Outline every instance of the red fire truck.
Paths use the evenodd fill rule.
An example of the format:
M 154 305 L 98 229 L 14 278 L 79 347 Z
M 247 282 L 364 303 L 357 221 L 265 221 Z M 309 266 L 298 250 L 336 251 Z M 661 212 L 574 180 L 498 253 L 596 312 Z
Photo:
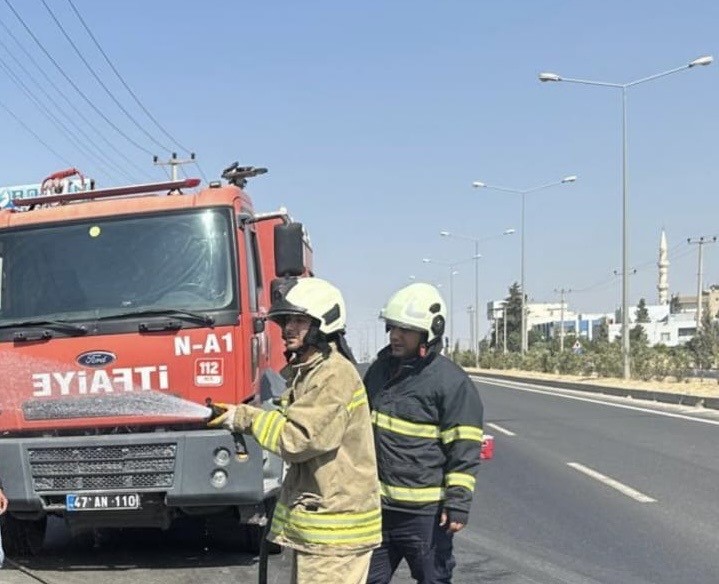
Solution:
M 247 179 L 266 170 L 234 164 L 222 174 L 228 183 L 215 182 L 197 191 L 199 179 L 188 179 L 66 194 L 50 188 L 44 196 L 16 201 L 14 209 L 0 211 L 0 472 L 10 504 L 2 539 L 10 554 L 34 553 L 42 546 L 48 515 L 62 516 L 73 530 L 109 527 L 168 527 L 176 518 L 199 517 L 255 548 L 270 505 L 281 484 L 284 464 L 248 437 L 206 428 L 212 402 L 252 402 L 270 408 L 285 386 L 276 371 L 283 361 L 280 331 L 264 319 L 273 294 L 280 293 L 283 278 L 312 275 L 311 247 L 301 224 L 293 222 L 285 210 L 259 214 L 243 189 Z

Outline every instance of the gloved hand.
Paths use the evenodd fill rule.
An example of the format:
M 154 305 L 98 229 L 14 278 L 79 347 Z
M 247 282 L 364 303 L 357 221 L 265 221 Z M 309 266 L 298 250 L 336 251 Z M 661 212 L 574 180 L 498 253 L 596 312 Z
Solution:
M 455 533 L 463 529 L 468 520 L 468 514 L 469 513 L 453 509 L 444 508 L 441 513 L 439 525 L 449 532 L 451 533 Z
M 208 427 L 213 428 L 217 428 L 221 427 L 233 432 L 234 428 L 233 426 L 236 408 L 235 405 L 220 403 L 213 403 L 211 407 L 215 416 L 208 423 Z
M 250 431 L 252 422 L 257 410 L 256 408 L 244 404 L 234 405 L 219 403 L 214 403 L 213 408 L 220 410 L 224 410 L 221 414 L 208 422 L 208 426 L 212 428 L 222 427 L 234 433 L 239 432 L 246 433 Z

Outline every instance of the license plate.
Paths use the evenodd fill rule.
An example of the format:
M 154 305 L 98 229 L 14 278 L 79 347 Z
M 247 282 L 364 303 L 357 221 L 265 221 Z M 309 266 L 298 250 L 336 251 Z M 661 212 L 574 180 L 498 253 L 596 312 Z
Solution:
M 70 494 L 66 495 L 66 507 L 67 511 L 116 510 L 131 510 L 140 508 L 140 495 L 136 493 L 111 493 L 107 494 Z

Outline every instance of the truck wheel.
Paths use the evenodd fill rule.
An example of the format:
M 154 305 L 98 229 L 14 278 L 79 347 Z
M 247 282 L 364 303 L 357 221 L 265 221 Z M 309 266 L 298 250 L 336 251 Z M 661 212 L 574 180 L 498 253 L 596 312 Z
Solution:
M 260 552 L 260 548 L 262 543 L 262 539 L 265 534 L 265 528 L 257 525 L 244 525 L 240 526 L 243 531 L 247 549 L 252 553 L 256 554 Z M 266 543 L 268 554 L 273 555 L 280 554 L 282 551 L 282 547 L 274 542 L 267 541 Z
M 258 554 L 260 550 L 265 528 L 255 524 L 241 524 L 235 516 L 212 516 L 207 519 L 206 527 L 208 536 L 211 543 L 220 548 L 228 551 Z M 282 547 L 272 542 L 266 542 L 268 553 L 274 555 L 282 552 Z
M 39 554 L 42 549 L 45 537 L 47 522 L 47 517 L 37 520 L 20 520 L 10 515 L 5 517 L 2 523 L 2 540 L 4 548 L 8 556 L 22 557 L 25 556 L 35 556 Z
M 236 518 L 212 518 L 207 520 L 207 531 L 211 544 L 226 551 L 258 554 L 264 533 L 264 528 L 258 525 L 240 524 Z M 269 555 L 281 553 L 282 549 L 279 545 L 267 541 Z

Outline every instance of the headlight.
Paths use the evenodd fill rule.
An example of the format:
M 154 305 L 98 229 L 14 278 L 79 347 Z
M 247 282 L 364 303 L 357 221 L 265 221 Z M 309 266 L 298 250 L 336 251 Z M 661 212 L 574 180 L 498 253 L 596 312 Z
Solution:
M 222 448 L 218 448 L 214 454 L 214 461 L 217 466 L 225 467 L 230 463 L 231 457 L 229 450 Z
M 212 473 L 210 481 L 213 487 L 220 489 L 226 486 L 228 480 L 228 476 L 226 472 L 221 469 L 217 469 Z

